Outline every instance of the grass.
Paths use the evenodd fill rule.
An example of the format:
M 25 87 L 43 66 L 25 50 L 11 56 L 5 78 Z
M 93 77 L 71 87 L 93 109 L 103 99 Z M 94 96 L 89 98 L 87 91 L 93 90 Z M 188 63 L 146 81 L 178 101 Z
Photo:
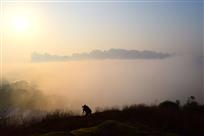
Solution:
M 142 136 L 143 134 L 143 132 L 141 132 L 135 127 L 130 126 L 116 121 L 110 120 L 109 120 L 93 127 L 85 128 L 83 128 L 71 131 L 72 134 L 76 136 L 99 136 L 97 135 L 104 136 L 115 136 L 113 135 L 122 136 L 126 135 L 129 136 L 135 136 L 139 135 Z
M 96 112 L 90 117 L 86 117 L 74 115 L 69 113 L 62 112 L 58 112 L 50 113 L 41 120 L 34 120 L 30 122 L 19 125 L 10 125 L 6 124 L 6 120 L 0 120 L 0 135 L 4 136 L 56 136 L 71 135 L 70 132 L 76 136 L 94 136 L 98 135 L 103 136 L 101 133 L 105 132 L 109 134 L 114 133 L 111 135 L 126 136 L 132 136 L 134 133 L 134 136 L 140 135 L 141 136 L 161 136 L 204 136 L 204 130 L 203 128 L 204 124 L 204 113 L 203 106 L 198 106 L 197 108 L 191 109 L 181 107 L 178 109 L 164 109 L 157 106 L 135 105 L 125 107 L 121 110 L 115 108 Z M 118 134 L 114 134 L 117 132 Z
M 65 132 L 51 132 L 49 133 L 47 133 L 39 136 L 71 136 L 69 133 Z

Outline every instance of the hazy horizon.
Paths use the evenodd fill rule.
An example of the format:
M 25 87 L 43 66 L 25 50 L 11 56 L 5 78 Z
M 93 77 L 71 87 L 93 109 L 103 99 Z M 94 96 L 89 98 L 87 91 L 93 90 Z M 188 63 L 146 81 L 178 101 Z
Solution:
M 76 110 L 79 110 L 83 104 L 87 104 L 94 108 L 99 107 L 119 106 L 142 103 L 147 104 L 154 104 L 166 100 L 180 100 L 184 104 L 190 95 L 195 96 L 198 102 L 204 103 L 203 68 L 204 64 L 203 31 L 203 0 L 193 1 L 131 1 L 127 2 L 121 1 L 100 1 L 96 2 L 83 0 L 86 2 L 48 2 L 24 1 L 18 2 L 18 0 L 10 1 L 3 1 L 2 12 L 0 20 L 2 25 L 1 30 L 2 37 L 1 46 L 2 52 L 1 57 L 2 79 L 7 80 L 12 84 L 16 81 L 26 81 L 35 86 L 37 90 L 43 93 L 42 98 L 46 99 L 52 96 L 56 96 L 56 102 L 51 102 L 50 107 L 68 108 Z M 40 93 L 39 94 L 32 99 L 38 100 L 38 95 L 41 99 Z M 23 97 L 17 93 L 16 99 Z M 26 88 L 32 88 L 29 84 Z

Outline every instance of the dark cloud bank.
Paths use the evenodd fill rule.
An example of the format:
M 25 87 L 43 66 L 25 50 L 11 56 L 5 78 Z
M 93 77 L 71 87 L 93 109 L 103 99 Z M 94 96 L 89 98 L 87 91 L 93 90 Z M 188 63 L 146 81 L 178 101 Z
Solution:
M 32 53 L 31 57 L 31 61 L 34 62 L 53 61 L 63 61 L 76 60 L 80 60 L 99 59 L 162 59 L 167 58 L 172 56 L 172 54 L 159 52 L 147 50 L 142 51 L 134 50 L 116 49 L 112 49 L 108 50 L 94 50 L 89 53 L 76 53 L 69 56 L 51 55 L 47 53 L 42 54 L 40 53 Z

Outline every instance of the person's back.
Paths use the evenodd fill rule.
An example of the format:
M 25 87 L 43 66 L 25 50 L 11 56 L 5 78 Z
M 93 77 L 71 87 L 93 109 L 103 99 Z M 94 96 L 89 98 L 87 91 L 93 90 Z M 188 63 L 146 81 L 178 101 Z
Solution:
M 85 116 L 90 116 L 92 112 L 92 110 L 86 105 L 84 105 L 83 107 L 82 105 L 83 113 L 85 112 Z

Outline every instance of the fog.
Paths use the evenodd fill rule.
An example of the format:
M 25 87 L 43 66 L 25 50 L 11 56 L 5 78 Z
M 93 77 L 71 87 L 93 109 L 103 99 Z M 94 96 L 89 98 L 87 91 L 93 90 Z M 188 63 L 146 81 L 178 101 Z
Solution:
M 18 97 L 21 103 L 30 103 L 28 104 L 23 104 L 25 109 L 29 107 L 38 110 L 46 110 L 48 111 L 57 109 L 70 110 L 80 113 L 81 107 L 84 103 L 88 105 L 94 110 L 98 107 L 103 107 L 122 106 L 132 104 L 137 104 L 141 103 L 148 104 L 157 104 L 164 100 L 174 100 L 179 99 L 182 103 L 186 102 L 187 98 L 192 95 L 195 96 L 198 102 L 203 103 L 203 61 L 201 57 L 183 56 L 175 56 L 170 58 L 155 60 L 92 60 L 76 61 L 56 62 L 9 64 L 5 64 L 5 71 L 4 78 L 15 88 L 16 83 L 23 85 L 20 89 L 13 89 L 15 93 L 7 98 L 14 99 Z M 26 98 L 19 97 L 21 92 L 24 90 L 31 91 L 33 95 L 25 95 L 25 97 L 29 96 L 29 101 L 22 101 Z M 0 101 L 6 103 L 6 101 L 17 104 L 17 101 L 10 101 L 6 98 Z

